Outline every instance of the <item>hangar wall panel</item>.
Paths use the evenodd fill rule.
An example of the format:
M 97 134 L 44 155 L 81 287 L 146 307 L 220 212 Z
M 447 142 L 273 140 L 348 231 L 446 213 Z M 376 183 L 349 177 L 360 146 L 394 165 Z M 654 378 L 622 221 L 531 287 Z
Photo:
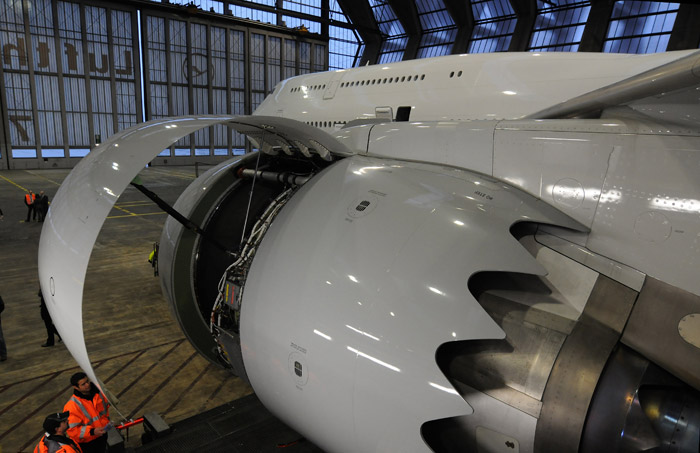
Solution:
M 0 107 L 1 111 L 0 168 L 72 167 L 94 147 L 115 133 L 145 120 L 178 115 L 207 114 L 250 114 L 283 78 L 327 69 L 327 42 L 266 26 L 242 23 L 233 17 L 216 19 L 209 16 L 174 14 L 172 9 L 159 5 L 139 7 L 96 1 L 20 0 L 0 3 Z M 249 148 L 243 136 L 222 126 L 215 126 L 185 137 L 161 153 L 157 159 L 174 159 L 171 163 L 191 164 L 196 161 L 209 162 L 246 152 Z
M 136 31 L 136 10 L 130 7 L 102 2 L 93 4 L 43 0 L 4 2 L 0 6 L 0 47 L 2 51 L 0 75 L 4 83 L 0 89 L 5 137 L 0 152 L 10 168 L 64 167 L 74 165 L 70 158 L 84 156 L 90 148 L 119 130 L 136 124 L 139 118 L 141 101 L 137 62 L 138 48 L 134 38 Z

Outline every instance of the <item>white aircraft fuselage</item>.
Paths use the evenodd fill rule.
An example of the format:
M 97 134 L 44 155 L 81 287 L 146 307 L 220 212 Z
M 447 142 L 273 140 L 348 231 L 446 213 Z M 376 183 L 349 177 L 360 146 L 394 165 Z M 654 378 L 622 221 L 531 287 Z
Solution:
M 138 171 L 164 148 L 201 128 L 222 123 L 247 135 L 257 152 L 224 162 L 195 181 L 173 207 L 204 230 L 201 236 L 169 217 L 160 242 L 160 272 L 163 289 L 184 332 L 196 349 L 211 361 L 225 360 L 236 374 L 249 381 L 264 404 L 280 418 L 326 451 L 635 451 L 654 446 L 691 451 L 700 437 L 700 279 L 700 150 L 699 55 L 690 51 L 645 55 L 527 53 L 450 56 L 299 76 L 281 82 L 251 116 L 195 116 L 154 120 L 119 133 L 90 153 L 64 182 L 51 207 L 40 243 L 40 281 L 56 326 L 79 364 L 94 378 L 81 333 L 82 284 L 92 245 L 110 208 Z M 231 235 L 215 236 L 224 227 Z

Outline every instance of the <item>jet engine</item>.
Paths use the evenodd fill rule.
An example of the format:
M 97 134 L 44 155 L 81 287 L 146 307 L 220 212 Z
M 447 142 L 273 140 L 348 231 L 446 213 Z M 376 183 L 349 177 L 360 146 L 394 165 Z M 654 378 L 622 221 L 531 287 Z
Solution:
M 46 254 L 40 277 L 52 301 L 76 295 L 80 289 L 54 284 L 79 281 L 61 272 L 84 273 L 87 261 L 69 267 L 64 264 L 85 254 L 63 239 L 79 225 L 99 230 L 99 219 L 151 154 L 195 129 L 222 122 L 247 134 L 258 151 L 220 164 L 195 180 L 173 207 L 187 222 L 168 218 L 160 242 L 160 283 L 185 334 L 201 354 L 251 383 L 259 399 L 278 417 L 326 451 L 466 451 L 489 452 L 601 451 L 611 446 L 620 451 L 698 451 L 700 402 L 691 377 L 654 364 L 644 354 L 644 341 L 634 329 L 644 328 L 650 316 L 637 312 L 638 300 L 669 293 L 693 308 L 699 298 L 578 245 L 590 227 L 506 179 L 448 164 L 402 159 L 368 139 L 372 125 L 358 126 L 335 137 L 292 119 L 253 117 L 160 120 L 114 138 L 99 155 L 86 158 L 57 194 L 52 213 L 71 202 L 78 215 L 56 215 L 39 251 L 66 248 L 60 260 Z M 462 159 L 485 154 L 480 140 L 462 143 Z M 92 186 L 100 196 L 79 200 Z M 80 352 L 76 339 L 68 337 L 69 347 Z M 151 149 L 140 158 L 138 147 Z

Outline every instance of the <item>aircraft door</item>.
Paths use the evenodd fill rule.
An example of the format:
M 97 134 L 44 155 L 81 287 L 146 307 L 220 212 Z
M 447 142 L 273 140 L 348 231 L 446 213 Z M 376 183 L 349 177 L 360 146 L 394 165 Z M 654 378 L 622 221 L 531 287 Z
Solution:
M 326 100 L 333 99 L 337 90 L 337 89 L 340 84 L 344 74 L 344 72 L 337 72 L 333 74 L 333 78 L 326 88 L 323 95 L 323 99 Z

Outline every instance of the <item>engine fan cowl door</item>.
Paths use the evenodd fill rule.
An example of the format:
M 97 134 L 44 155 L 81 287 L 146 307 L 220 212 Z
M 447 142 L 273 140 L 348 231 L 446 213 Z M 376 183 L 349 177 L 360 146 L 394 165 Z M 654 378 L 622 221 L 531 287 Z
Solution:
M 327 451 L 430 451 L 420 436 L 420 425 L 429 420 L 467 414 L 473 411 L 443 375 L 434 361 L 438 345 L 455 340 L 504 338 L 504 333 L 470 294 L 466 284 L 472 273 L 487 270 L 543 274 L 543 270 L 509 233 L 510 225 L 521 220 L 573 225 L 572 221 L 547 205 L 507 185 L 470 172 L 428 165 L 397 163 L 356 156 L 334 164 L 304 186 L 274 220 L 254 259 L 244 292 L 241 316 L 241 343 L 246 371 L 259 398 L 277 415 Z

